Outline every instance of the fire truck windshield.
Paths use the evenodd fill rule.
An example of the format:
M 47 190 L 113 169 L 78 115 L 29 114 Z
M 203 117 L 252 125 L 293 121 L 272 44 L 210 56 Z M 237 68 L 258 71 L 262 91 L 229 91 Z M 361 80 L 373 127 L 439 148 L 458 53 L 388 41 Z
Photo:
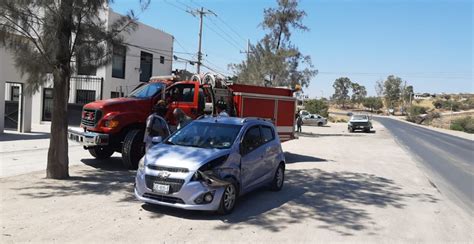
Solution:
M 161 91 L 164 86 L 162 83 L 149 83 L 145 85 L 143 85 L 137 88 L 128 95 L 128 97 L 139 98 L 149 98 L 161 92 Z

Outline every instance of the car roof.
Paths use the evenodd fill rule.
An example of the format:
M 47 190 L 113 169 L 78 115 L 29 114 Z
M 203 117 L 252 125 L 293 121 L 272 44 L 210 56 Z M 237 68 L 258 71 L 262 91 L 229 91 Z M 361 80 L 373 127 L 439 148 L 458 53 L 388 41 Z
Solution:
M 205 117 L 201 119 L 197 120 L 194 121 L 198 122 L 215 123 L 229 124 L 238 125 L 242 125 L 243 123 L 242 118 L 233 117 L 223 116 L 216 116 L 214 117 Z
M 235 125 L 243 125 L 251 122 L 251 124 L 255 124 L 272 125 L 272 123 L 268 122 L 263 119 L 259 118 L 248 117 L 248 118 L 233 117 L 223 116 L 216 116 L 214 117 L 205 117 L 194 121 L 197 121 L 195 122 L 214 123 L 230 124 Z

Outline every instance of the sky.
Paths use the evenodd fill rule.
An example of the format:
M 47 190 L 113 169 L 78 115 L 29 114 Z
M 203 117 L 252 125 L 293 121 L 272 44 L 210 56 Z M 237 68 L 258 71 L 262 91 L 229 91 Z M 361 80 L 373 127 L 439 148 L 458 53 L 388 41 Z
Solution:
M 369 95 L 375 95 L 375 81 L 383 80 L 389 75 L 399 76 L 409 85 L 413 85 L 415 92 L 445 93 L 474 92 L 473 67 L 473 1 L 467 0 L 301 0 L 298 7 L 308 14 L 302 21 L 310 30 L 306 32 L 294 31 L 291 37 L 292 43 L 298 46 L 303 54 L 311 56 L 314 67 L 318 72 L 304 92 L 310 97 L 328 97 L 334 93 L 332 85 L 337 77 L 348 77 L 353 81 L 365 86 Z M 247 40 L 254 44 L 267 33 L 258 25 L 262 22 L 264 9 L 278 6 L 275 0 L 152 0 L 148 8 L 140 13 L 138 0 L 115 0 L 112 6 L 113 10 L 122 14 L 133 8 L 138 15 L 139 21 L 173 35 L 175 39 L 174 50 L 176 55 L 186 59 L 195 60 L 198 47 L 199 18 L 193 16 L 185 11 L 201 7 L 211 10 L 218 16 L 207 15 L 204 19 L 202 49 L 206 66 L 225 74 L 233 74 L 227 67 L 231 63 L 239 63 L 245 59 Z M 173 68 L 185 68 L 184 62 L 174 62 Z M 195 71 L 195 67 L 188 64 L 186 68 L 191 71 Z

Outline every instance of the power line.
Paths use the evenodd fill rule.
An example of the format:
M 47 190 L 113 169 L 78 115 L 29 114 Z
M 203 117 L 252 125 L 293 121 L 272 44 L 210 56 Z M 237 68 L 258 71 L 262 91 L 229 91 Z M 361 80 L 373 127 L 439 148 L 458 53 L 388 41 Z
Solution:
M 240 52 L 241 48 L 236 45 L 230 41 L 228 40 L 222 35 L 211 27 L 209 25 L 205 24 L 203 24 L 207 27 L 213 32 L 217 35 L 222 39 L 234 47 Z
M 234 28 L 218 15 L 216 13 L 215 17 L 221 22 L 233 33 L 239 38 L 245 42 L 248 40 L 241 35 L 240 35 L 238 31 Z M 190 2 L 196 6 L 199 7 L 204 7 L 200 5 L 199 5 L 192 0 Z M 187 5 L 186 5 L 186 6 L 190 7 Z
M 200 71 L 200 67 L 202 62 L 202 36 L 203 18 L 207 15 L 211 14 L 215 15 L 213 12 L 207 9 L 205 9 L 202 7 L 199 9 L 185 11 L 196 17 L 196 15 L 199 15 L 200 20 L 199 31 L 198 49 L 197 58 L 197 72 L 199 75 Z
M 176 8 L 185 12 L 188 10 L 186 9 L 185 9 L 171 2 L 169 2 L 166 0 L 164 0 L 164 2 L 171 6 L 175 7 Z
M 217 65 L 214 63 L 208 60 L 206 60 L 207 63 L 211 65 L 212 65 L 220 70 L 228 70 L 224 68 L 223 68 L 218 65 Z
M 402 76 L 408 76 L 412 78 L 416 78 L 437 79 L 469 79 L 473 77 L 467 74 L 457 73 L 427 73 L 429 72 L 421 73 L 398 73 L 394 72 L 386 73 L 382 73 L 360 72 L 320 72 L 317 74 L 328 75 L 348 75 L 371 76 L 387 76 L 391 75 Z
M 186 52 L 182 52 L 170 50 L 156 48 L 143 46 L 134 44 L 126 43 L 124 43 L 125 45 L 134 47 L 141 48 L 145 49 L 158 51 L 162 52 L 171 53 L 186 54 L 191 55 L 194 53 Z
M 232 42 L 238 46 L 240 46 L 240 43 L 237 41 L 230 35 L 220 27 L 217 24 L 212 18 L 208 18 L 212 21 L 210 22 L 225 35 L 230 39 L 228 40 L 234 41 Z
M 174 39 L 179 46 L 185 51 L 186 51 L 186 52 L 191 54 L 191 53 L 191 52 L 188 51 L 175 37 Z M 192 53 L 193 54 L 194 56 L 194 53 Z
M 214 68 L 211 68 L 210 65 L 202 64 L 202 66 L 213 72 L 226 76 L 232 76 L 231 74 L 226 72 L 220 71 Z
M 228 24 L 221 18 L 218 16 L 215 17 L 219 20 L 231 30 L 236 36 L 240 38 L 244 41 L 246 41 L 244 37 L 243 37 L 232 27 Z

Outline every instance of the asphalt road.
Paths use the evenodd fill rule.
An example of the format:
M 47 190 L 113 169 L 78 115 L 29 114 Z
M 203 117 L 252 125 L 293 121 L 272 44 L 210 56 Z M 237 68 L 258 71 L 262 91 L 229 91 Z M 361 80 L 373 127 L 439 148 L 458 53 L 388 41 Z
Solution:
M 471 213 L 474 211 L 474 142 L 469 140 L 453 136 L 392 119 L 388 118 L 378 117 L 375 119 L 384 125 L 396 138 L 399 142 L 405 146 L 429 169 L 427 174 L 432 184 L 436 187 L 444 194 L 456 202 L 469 209 Z

